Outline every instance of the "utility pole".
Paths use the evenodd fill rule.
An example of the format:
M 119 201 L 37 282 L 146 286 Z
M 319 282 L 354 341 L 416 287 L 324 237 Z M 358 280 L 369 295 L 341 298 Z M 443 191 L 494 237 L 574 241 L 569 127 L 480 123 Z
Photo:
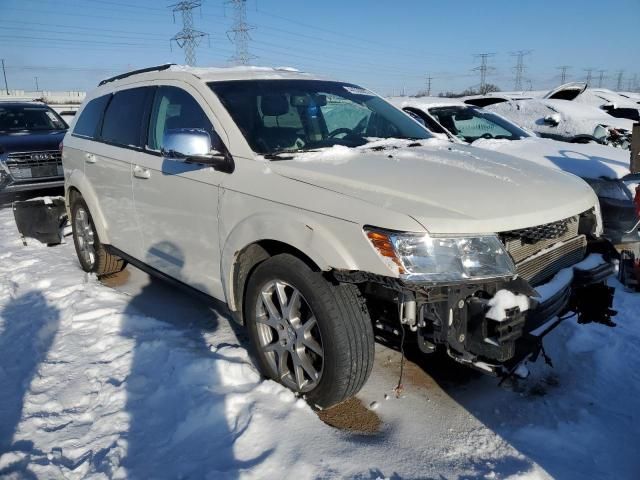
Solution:
M 233 26 L 227 33 L 228 38 L 235 46 L 235 53 L 230 59 L 231 62 L 238 65 L 247 65 L 251 59 L 257 58 L 249 53 L 249 42 L 250 38 L 249 31 L 254 28 L 247 23 L 246 4 L 246 0 L 227 0 L 227 4 L 233 5 Z
M 34 78 L 35 80 L 36 90 L 37 92 L 41 91 L 39 89 L 38 79 L 38 76 L 35 76 Z
M 426 96 L 430 96 L 431 94 L 431 84 L 433 77 L 432 77 L 429 75 L 427 75 L 426 80 Z
M 474 55 L 475 58 L 479 58 L 481 62 L 479 66 L 474 68 L 473 71 L 480 71 L 480 94 L 484 95 L 487 93 L 486 89 L 487 87 L 486 82 L 487 72 L 493 68 L 488 66 L 488 59 L 494 56 L 494 53 L 482 53 Z
M 172 10 L 175 24 L 175 15 L 177 11 L 181 13 L 183 26 L 182 30 L 175 35 L 170 39 L 170 43 L 175 42 L 178 46 L 184 50 L 185 56 L 185 61 L 187 65 L 192 66 L 196 65 L 196 54 L 195 49 L 200 43 L 203 37 L 208 36 L 208 34 L 194 29 L 193 12 L 194 9 L 201 7 L 202 2 L 198 0 L 184 0 L 180 2 L 169 6 Z
M 9 91 L 8 86 L 6 75 L 5 64 L 4 59 L 1 59 L 3 73 L 5 86 L 6 94 L 9 95 Z
M 590 86 L 592 79 L 592 73 L 594 69 L 592 68 L 587 68 L 583 70 L 586 72 L 586 77 L 585 81 L 588 87 L 589 86 Z
M 565 84 L 568 77 L 567 71 L 572 67 L 568 65 L 563 65 L 561 66 L 556 67 L 561 70 L 561 84 Z
M 602 70 L 598 70 L 599 73 L 598 88 L 602 88 L 604 78 L 606 78 L 604 74 L 606 73 L 606 70 L 600 69 Z
M 617 91 L 621 91 L 622 90 L 622 86 L 623 80 L 624 70 L 619 70 L 617 73 L 617 85 L 616 87 Z
M 524 70 L 525 72 L 524 57 L 530 54 L 532 50 L 521 50 L 516 52 L 512 52 L 511 55 L 517 57 L 515 68 L 514 66 L 515 76 L 514 89 L 517 91 L 522 91 L 523 89 L 522 85 Z

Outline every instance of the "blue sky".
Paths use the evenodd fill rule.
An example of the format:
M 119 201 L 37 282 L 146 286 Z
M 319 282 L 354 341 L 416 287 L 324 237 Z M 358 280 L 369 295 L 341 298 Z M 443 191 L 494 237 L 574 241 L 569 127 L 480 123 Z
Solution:
M 571 65 L 569 80 L 585 80 L 585 68 L 592 68 L 596 84 L 600 69 L 606 70 L 605 86 L 615 86 L 615 72 L 625 69 L 623 86 L 637 73 L 640 83 L 640 50 L 638 43 L 637 23 L 640 18 L 640 0 L 619 0 L 614 3 L 599 1 L 460 1 L 454 2 L 421 0 L 386 2 L 355 0 L 347 1 L 247 0 L 248 22 L 254 26 L 250 50 L 256 57 L 251 63 L 262 65 L 286 65 L 361 84 L 384 94 L 414 93 L 424 87 L 427 74 L 432 76 L 432 92 L 463 89 L 479 84 L 478 74 L 472 71 L 478 60 L 472 55 L 482 52 L 496 53 L 490 60 L 491 72 L 487 80 L 505 89 L 513 89 L 514 50 L 533 50 L 526 58 L 525 85 L 544 90 L 560 82 L 558 65 Z M 170 62 L 184 63 L 183 52 L 168 40 L 181 28 L 179 17 L 174 21 L 168 5 L 178 0 L 0 0 L 0 58 L 5 58 L 9 88 L 34 90 L 36 75 L 41 90 L 90 90 L 101 79 L 129 69 Z M 225 34 L 232 24 L 232 10 L 223 0 L 203 0 L 202 9 L 194 13 L 195 28 L 211 34 L 197 49 L 197 63 L 201 66 L 225 66 L 233 54 L 233 46 Z

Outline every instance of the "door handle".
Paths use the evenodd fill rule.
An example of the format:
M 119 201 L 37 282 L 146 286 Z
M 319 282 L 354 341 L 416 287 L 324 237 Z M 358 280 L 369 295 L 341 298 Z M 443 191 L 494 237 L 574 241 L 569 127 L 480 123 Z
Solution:
M 85 162 L 91 164 L 92 164 L 96 163 L 97 159 L 95 155 L 91 153 L 86 153 L 85 158 Z
M 138 165 L 137 164 L 134 168 L 133 173 L 134 176 L 141 179 L 149 179 L 151 175 L 151 174 L 150 170 L 142 167 Z

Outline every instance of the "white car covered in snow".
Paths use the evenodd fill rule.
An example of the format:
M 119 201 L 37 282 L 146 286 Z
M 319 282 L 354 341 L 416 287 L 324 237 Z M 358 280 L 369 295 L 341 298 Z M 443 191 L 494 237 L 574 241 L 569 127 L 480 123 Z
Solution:
M 634 204 L 635 182 L 631 181 L 629 151 L 596 144 L 573 144 L 540 137 L 493 112 L 470 105 L 456 99 L 421 97 L 397 97 L 389 99 L 392 103 L 417 119 L 434 133 L 441 135 L 446 134 L 454 141 L 467 143 L 480 148 L 504 153 L 538 163 L 544 166 L 566 171 L 582 178 L 593 187 L 599 198 L 604 224 L 604 235 L 616 244 L 637 244 L 640 240 L 638 213 Z
M 482 107 L 503 116 L 543 137 L 573 143 L 599 143 L 625 149 L 630 148 L 633 121 L 626 118 L 616 118 L 600 108 L 586 103 L 574 102 L 573 98 L 584 90 L 585 83 L 571 83 L 556 88 L 541 97 L 533 95 L 497 92 L 482 96 L 467 97 L 462 100 L 467 104 Z
M 247 327 L 261 372 L 305 396 L 312 404 L 328 407 L 358 392 L 373 366 L 374 328 L 403 339 L 405 330 L 426 354 L 439 346 L 459 362 L 498 374 L 509 373 L 522 360 L 540 351 L 542 338 L 558 324 L 557 317 L 574 310 L 582 321 L 610 322 L 613 290 L 604 283 L 613 270 L 604 252 L 598 199 L 591 188 L 577 177 L 505 155 L 436 139 L 423 127 L 371 91 L 350 83 L 326 80 L 288 69 L 249 67 L 203 69 L 164 65 L 109 78 L 88 96 L 62 146 L 66 196 L 78 258 L 83 270 L 104 276 L 124 269 L 127 262 L 184 288 L 226 302 L 236 320 Z

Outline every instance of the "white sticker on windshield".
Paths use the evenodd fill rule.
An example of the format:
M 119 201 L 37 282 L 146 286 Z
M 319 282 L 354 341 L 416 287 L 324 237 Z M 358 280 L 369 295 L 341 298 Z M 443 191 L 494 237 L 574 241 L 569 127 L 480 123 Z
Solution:
M 57 122 L 58 119 L 57 118 L 53 112 L 46 110 L 45 112 L 50 119 L 51 120 L 55 122 Z
M 369 96 L 374 95 L 369 91 L 363 88 L 357 87 L 343 86 L 343 88 L 347 91 L 352 94 L 361 95 L 365 95 Z

